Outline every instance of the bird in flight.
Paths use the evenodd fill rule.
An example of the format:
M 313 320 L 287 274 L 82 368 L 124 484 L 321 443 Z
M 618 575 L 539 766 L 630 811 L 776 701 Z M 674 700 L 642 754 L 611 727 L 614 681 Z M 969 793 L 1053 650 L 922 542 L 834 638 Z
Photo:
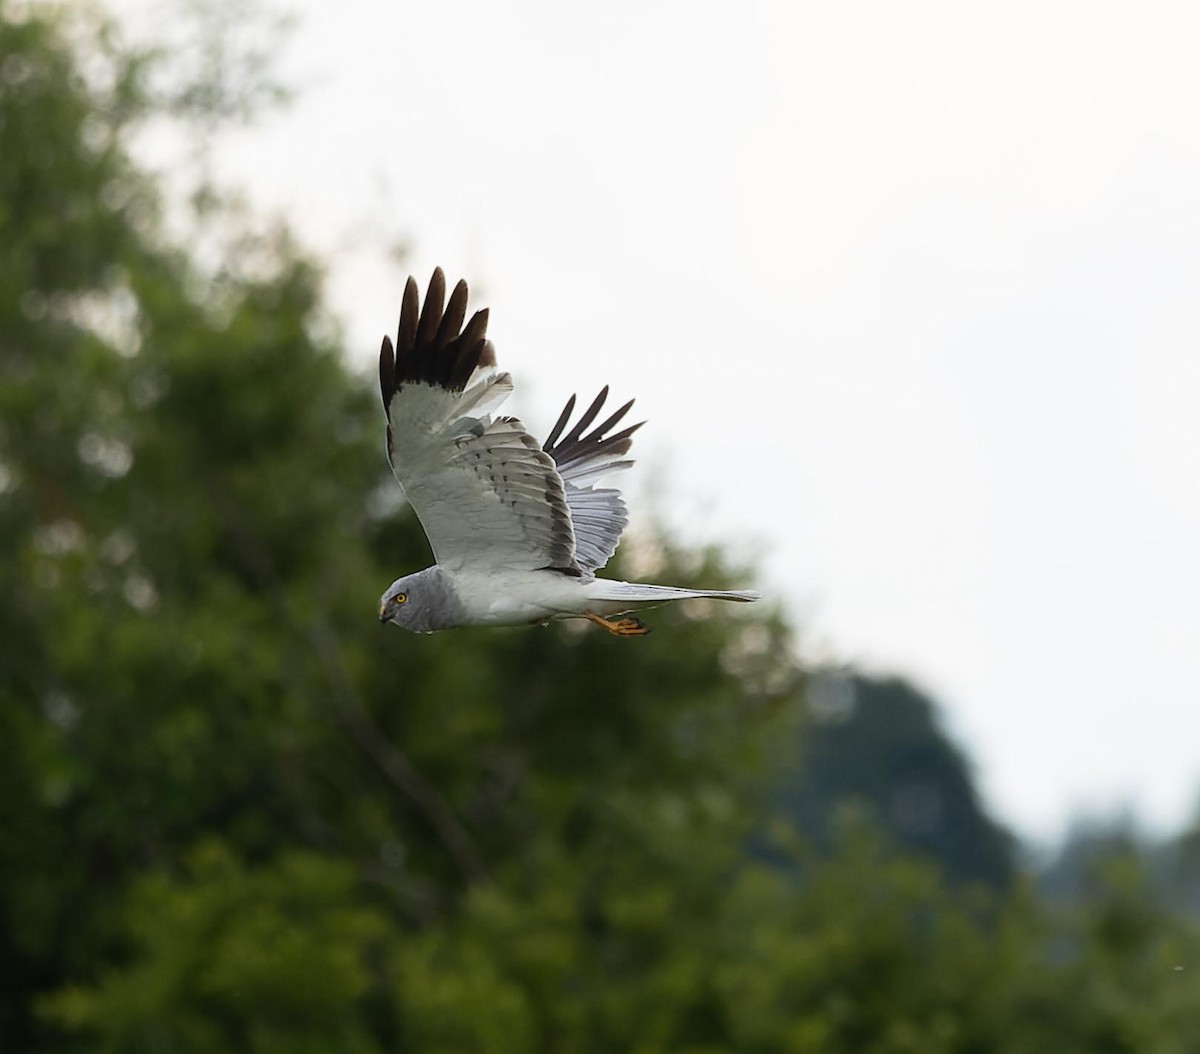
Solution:
M 637 608 L 700 596 L 748 603 L 761 595 L 750 590 L 704 590 L 603 579 L 595 576 L 617 549 L 628 515 L 619 490 L 595 486 L 600 477 L 633 464 L 626 456 L 639 423 L 614 432 L 632 406 L 632 400 L 594 426 L 609 393 L 606 386 L 568 430 L 577 400 L 572 395 L 546 441 L 540 445 L 517 418 L 495 414 L 513 388 L 510 374 L 496 370 L 493 344 L 486 337 L 488 309 L 478 310 L 464 326 L 469 289 L 460 279 L 446 303 L 444 274 L 439 267 L 433 274 L 422 308 L 415 279 L 409 277 L 404 293 L 396 343 L 384 336 L 379 363 L 381 394 L 387 417 L 387 455 L 394 474 L 425 530 L 436 564 L 393 581 L 381 598 L 379 621 L 423 633 L 459 627 L 542 624 L 554 619 L 585 618 L 618 636 L 640 636 L 648 631 L 639 619 L 624 616 Z

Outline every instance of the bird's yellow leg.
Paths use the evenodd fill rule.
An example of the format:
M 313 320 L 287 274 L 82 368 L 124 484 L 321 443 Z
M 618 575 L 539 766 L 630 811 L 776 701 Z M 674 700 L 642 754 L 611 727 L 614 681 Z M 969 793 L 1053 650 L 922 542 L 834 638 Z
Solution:
M 617 621 L 606 619 L 596 613 L 584 613 L 583 617 L 602 627 L 612 634 L 618 636 L 639 636 L 647 634 L 650 630 L 637 618 L 624 618 Z

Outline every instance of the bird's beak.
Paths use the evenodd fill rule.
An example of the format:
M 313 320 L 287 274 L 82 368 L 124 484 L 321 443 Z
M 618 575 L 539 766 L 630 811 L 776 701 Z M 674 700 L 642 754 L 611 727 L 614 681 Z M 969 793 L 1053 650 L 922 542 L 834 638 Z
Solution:
M 381 624 L 387 624 L 390 620 L 390 616 L 385 609 L 381 609 L 379 616 L 379 620 Z

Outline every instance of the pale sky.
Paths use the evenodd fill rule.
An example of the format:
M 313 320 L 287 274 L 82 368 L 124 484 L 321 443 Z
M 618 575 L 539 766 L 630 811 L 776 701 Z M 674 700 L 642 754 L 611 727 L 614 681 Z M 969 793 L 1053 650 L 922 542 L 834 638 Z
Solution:
M 404 274 L 465 276 L 490 314 L 500 360 L 518 382 L 513 406 L 536 431 L 546 430 L 566 396 L 608 383 L 652 422 L 637 437 L 642 463 L 622 480 L 644 515 L 656 507 L 690 541 L 720 541 L 759 561 L 762 587 L 794 613 L 807 652 L 911 677 L 944 707 L 949 728 L 974 760 L 989 806 L 1025 836 L 1054 837 L 1071 816 L 1127 806 L 1158 831 L 1183 824 L 1200 794 L 1200 6 L 1192 3 L 1038 2 L 605 3 L 411 3 L 303 0 L 280 71 L 303 91 L 292 109 L 224 142 L 221 168 L 266 210 L 280 211 L 330 264 L 330 297 L 364 370 L 395 320 Z M 413 251 L 398 264 L 387 249 L 402 238 Z

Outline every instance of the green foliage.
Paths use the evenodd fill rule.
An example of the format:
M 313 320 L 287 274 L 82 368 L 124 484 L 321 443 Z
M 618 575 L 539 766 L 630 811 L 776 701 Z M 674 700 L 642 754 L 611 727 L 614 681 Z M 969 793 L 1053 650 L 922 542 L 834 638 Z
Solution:
M 131 891 L 125 924 L 139 954 L 128 968 L 104 973 L 93 986 L 68 986 L 42 1003 L 46 1014 L 69 1028 L 105 1035 L 114 1049 L 301 1051 L 366 1051 L 376 1049 L 367 1030 L 362 1005 L 372 983 L 367 964 L 378 954 L 389 927 L 381 912 L 358 905 L 358 882 L 351 865 L 305 853 L 287 853 L 269 867 L 248 869 L 219 841 L 201 843 L 188 856 L 183 874 L 172 879 L 159 872 L 138 880 Z
M 826 845 L 831 837 L 831 821 L 842 803 L 871 810 L 881 825 L 893 833 L 897 848 L 938 860 L 952 878 L 1002 888 L 1014 878 L 1013 841 L 986 813 L 977 796 L 966 758 L 939 728 L 933 704 L 907 684 L 894 679 L 882 680 L 844 673 L 828 673 L 815 680 L 809 698 L 814 720 L 805 730 L 801 764 L 782 778 L 778 792 L 780 805 L 808 836 Z
M 128 160 L 129 135 L 160 111 L 149 59 L 125 52 L 112 29 L 74 10 L 0 2 L 0 591 L 0 1034 L 4 1050 L 37 1051 L 954 1051 L 1193 1050 L 1199 998 L 1196 926 L 1161 909 L 1134 861 L 1122 860 L 1068 910 L 1052 908 L 1020 884 L 989 894 L 948 885 L 932 863 L 900 856 L 870 821 L 840 818 L 817 835 L 769 812 L 806 732 L 802 677 L 791 659 L 788 626 L 768 608 L 710 614 L 702 604 L 655 611 L 648 641 L 620 641 L 583 626 L 412 637 L 375 626 L 375 602 L 384 584 L 429 559 L 416 523 L 394 504 L 370 381 L 349 372 L 320 315 L 320 272 L 280 231 L 236 230 L 220 252 L 190 254 L 165 234 L 156 187 Z M 645 536 L 620 554 L 648 576 L 717 585 L 735 578 L 717 553 L 689 553 Z M 186 94 L 187 106 L 240 115 L 239 103 L 221 86 Z M 951 764 L 950 792 L 974 804 L 969 780 Z M 930 743 L 928 711 L 905 743 Z M 765 826 L 776 844 L 758 853 Z

